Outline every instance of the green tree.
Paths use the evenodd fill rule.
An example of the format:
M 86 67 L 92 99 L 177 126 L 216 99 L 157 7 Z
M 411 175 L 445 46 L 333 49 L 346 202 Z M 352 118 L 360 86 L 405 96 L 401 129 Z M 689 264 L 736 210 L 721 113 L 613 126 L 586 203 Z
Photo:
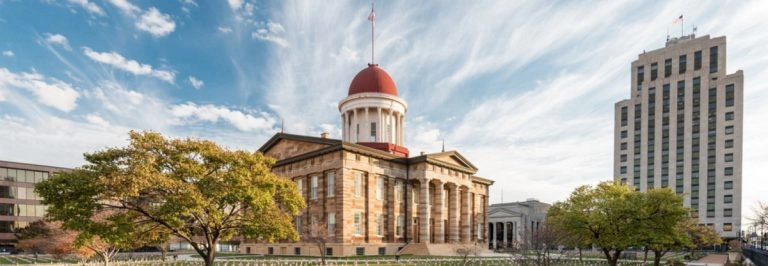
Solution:
M 681 225 L 688 219 L 689 209 L 684 207 L 682 197 L 667 189 L 651 189 L 643 193 L 636 193 L 632 204 L 636 206 L 636 217 L 638 224 L 640 245 L 644 246 L 647 254 L 648 249 L 654 253 L 654 265 L 660 265 L 661 257 L 671 250 L 678 250 L 690 246 L 691 242 L 689 237 L 684 231 Z
M 564 235 L 569 239 L 579 239 L 582 243 L 597 246 L 603 251 L 609 265 L 615 266 L 623 251 L 637 243 L 638 230 L 634 207 L 631 198 L 635 192 L 628 187 L 615 182 L 604 182 L 595 187 L 583 186 L 576 189 L 565 202 L 557 202 L 548 211 L 548 221 L 553 228 Z
M 84 155 L 88 163 L 74 171 L 57 175 L 39 184 L 36 189 L 49 207 L 48 218 L 62 222 L 64 227 L 77 230 L 83 235 L 95 235 L 101 238 L 110 237 L 116 240 L 127 240 L 132 235 L 141 235 L 141 231 L 162 229 L 177 237 L 188 241 L 194 250 L 203 257 L 206 265 L 214 265 L 217 244 L 238 235 L 251 239 L 270 241 L 281 239 L 298 240 L 298 234 L 292 225 L 292 220 L 306 205 L 297 190 L 295 183 L 271 173 L 271 166 L 274 160 L 261 154 L 239 150 L 227 150 L 210 141 L 193 139 L 166 139 L 161 134 L 152 132 L 130 132 L 130 145 L 122 148 L 112 148 Z M 91 218 L 98 214 L 106 215 L 100 221 L 110 221 L 110 227 Z M 119 233 L 115 235 L 103 234 L 109 230 Z
M 691 242 L 691 255 L 693 256 L 696 249 L 699 249 L 703 247 L 717 245 L 722 243 L 722 240 L 718 233 L 712 228 L 708 226 L 698 224 L 698 219 L 689 219 L 682 223 L 681 227 L 683 231 L 687 234 Z

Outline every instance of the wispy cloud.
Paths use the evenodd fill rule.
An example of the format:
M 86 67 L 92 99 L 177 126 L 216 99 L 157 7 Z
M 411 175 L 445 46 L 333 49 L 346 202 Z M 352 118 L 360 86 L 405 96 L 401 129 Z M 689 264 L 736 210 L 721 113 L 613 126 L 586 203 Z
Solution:
M 77 105 L 77 100 L 81 95 L 72 85 L 56 79 L 47 78 L 40 74 L 35 72 L 24 72 L 18 73 L 12 72 L 6 68 L 0 68 L 0 102 L 13 96 L 11 103 L 17 105 L 24 102 L 19 100 L 25 96 L 14 91 L 10 91 L 11 88 L 15 88 L 24 89 L 32 93 L 41 104 L 66 112 L 72 111 Z
M 84 54 L 91 59 L 97 62 L 110 65 L 118 69 L 126 71 L 135 75 L 149 75 L 170 83 L 174 83 L 175 73 L 167 70 L 156 70 L 150 65 L 137 62 L 139 61 L 127 59 L 121 55 L 115 52 L 97 52 L 88 47 L 84 47 L 83 50 Z
M 4 50 L 3 52 L 2 50 L 2 55 L 7 57 L 11 57 L 15 56 L 14 52 L 10 50 Z
M 137 13 L 141 11 L 141 9 L 137 6 L 131 3 L 127 0 L 109 0 L 110 3 L 116 7 L 122 12 L 127 15 L 135 16 Z
M 152 7 L 146 11 L 136 23 L 137 28 L 144 31 L 148 32 L 156 37 L 161 37 L 166 36 L 175 30 L 176 25 L 169 15 L 161 13 L 157 8 Z
M 227 34 L 232 32 L 232 28 L 230 27 L 225 27 L 219 26 L 217 29 L 219 30 L 217 31 Z
M 244 2 L 244 0 L 228 0 L 228 3 L 230 7 L 233 11 L 237 11 L 238 10 L 243 6 Z
M 189 76 L 188 79 L 188 80 L 192 86 L 196 89 L 199 89 L 203 87 L 204 86 L 204 82 L 201 80 L 200 80 L 193 76 Z
M 54 44 L 59 45 L 68 50 L 72 49 L 71 48 L 68 41 L 67 37 L 60 34 L 54 34 L 46 33 L 45 36 L 46 36 L 45 41 L 46 42 L 50 44 Z
M 95 3 L 91 2 L 88 0 L 68 0 L 69 3 L 75 4 L 80 6 L 86 10 L 87 12 L 101 16 L 102 16 L 106 15 L 104 11 L 97 5 Z
M 272 130 L 275 124 L 275 120 L 271 115 L 262 112 L 255 115 L 246 113 L 236 110 L 232 110 L 226 107 L 206 104 L 207 105 L 198 105 L 194 103 L 185 103 L 173 107 L 171 111 L 174 116 L 185 121 L 193 121 L 197 120 L 211 122 L 216 122 L 220 119 L 243 131 L 257 131 Z
M 266 41 L 271 42 L 279 46 L 284 48 L 288 46 L 289 42 L 284 38 L 280 36 L 285 32 L 285 28 L 280 24 L 272 21 L 268 21 L 265 26 L 258 28 L 255 32 L 251 33 L 253 38 Z

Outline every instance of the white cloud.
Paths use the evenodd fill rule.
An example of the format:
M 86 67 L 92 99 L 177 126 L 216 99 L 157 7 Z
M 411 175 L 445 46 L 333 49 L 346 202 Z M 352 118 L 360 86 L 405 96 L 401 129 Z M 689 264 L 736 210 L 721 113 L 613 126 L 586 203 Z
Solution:
M 185 0 L 182 2 L 186 5 L 189 5 L 197 7 L 199 5 L 193 0 Z
M 233 11 L 237 11 L 238 10 L 243 6 L 244 2 L 244 0 L 228 0 L 228 3 L 230 7 Z
M 89 1 L 90 0 L 68 0 L 70 3 L 79 5 L 80 6 L 90 13 L 102 16 L 106 15 L 105 14 L 105 13 L 99 6 L 94 3 Z
M 139 12 L 141 11 L 141 9 L 127 0 L 109 0 L 110 3 L 116 7 L 122 12 L 127 15 L 134 16 Z
M 226 107 L 212 105 L 208 104 L 204 105 L 199 105 L 189 102 L 188 103 L 176 105 L 171 108 L 171 112 L 173 116 L 183 120 L 198 120 L 210 122 L 216 122 L 220 119 L 225 121 L 242 131 L 250 132 L 253 131 L 269 131 L 273 130 L 275 123 L 275 119 L 270 115 L 266 113 L 259 113 L 258 117 L 251 114 L 247 114 L 237 110 L 232 110 Z
M 15 56 L 14 52 L 10 50 L 4 50 L 3 52 L 2 50 L 2 55 L 7 57 L 11 57 Z
M 93 124 L 98 125 L 104 127 L 106 127 L 110 125 L 109 122 L 108 122 L 97 114 L 89 114 L 85 117 L 87 121 Z
M 289 42 L 285 38 L 280 36 L 285 32 L 285 28 L 280 24 L 269 20 L 266 24 L 266 27 L 261 27 L 252 33 L 252 38 L 266 41 L 271 42 L 279 46 L 284 48 L 288 46 Z
M 171 19 L 169 15 L 161 13 L 157 8 L 152 7 L 146 11 L 136 23 L 137 28 L 144 31 L 148 32 L 156 37 L 162 37 L 167 35 L 174 31 L 176 26 L 175 22 Z
M 232 28 L 230 27 L 220 27 L 222 26 L 218 27 L 218 31 L 223 33 L 227 34 L 232 32 Z
M 60 34 L 54 34 L 46 33 L 45 35 L 46 37 L 45 42 L 49 43 L 50 44 L 56 44 L 61 46 L 68 50 L 71 49 L 67 37 L 64 36 Z
M 199 89 L 203 87 L 204 86 L 204 82 L 201 80 L 200 80 L 193 76 L 189 76 L 188 79 L 190 83 L 195 89 Z
M 76 108 L 77 104 L 77 100 L 81 95 L 72 85 L 56 79 L 46 78 L 41 74 L 34 72 L 30 73 L 26 72 L 19 73 L 15 73 L 5 68 L 0 68 L 0 98 L 4 99 L 11 94 L 17 94 L 13 91 L 9 91 L 10 88 L 19 88 L 27 90 L 34 94 L 38 101 L 44 105 L 52 107 L 65 112 L 69 112 Z M 17 97 L 24 97 L 23 94 Z
M 91 59 L 97 62 L 110 65 L 118 69 L 124 70 L 135 75 L 149 75 L 170 83 L 174 83 L 175 73 L 171 71 L 154 69 L 150 64 L 142 64 L 135 60 L 130 60 L 115 52 L 97 52 L 88 47 L 84 47 L 83 50 L 85 55 Z

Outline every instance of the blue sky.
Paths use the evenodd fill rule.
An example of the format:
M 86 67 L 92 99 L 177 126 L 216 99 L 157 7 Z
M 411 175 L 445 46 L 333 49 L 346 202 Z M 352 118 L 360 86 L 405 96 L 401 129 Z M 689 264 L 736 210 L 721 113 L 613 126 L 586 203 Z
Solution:
M 254 150 L 278 130 L 282 118 L 288 133 L 315 135 L 325 131 L 339 137 L 338 102 L 345 96 L 352 77 L 370 61 L 370 24 L 366 19 L 371 3 L 367 1 L 212 1 L 190 0 L 147 1 L 129 0 L 0 0 L 0 149 L 0 159 L 72 167 L 82 164 L 82 153 L 126 143 L 128 129 L 155 130 L 171 136 L 208 138 L 232 148 Z M 745 112 L 744 207 L 746 216 L 756 199 L 768 200 L 768 183 L 763 173 L 768 172 L 768 89 L 768 17 L 768 1 L 684 1 L 577 1 L 377 1 L 376 60 L 394 79 L 401 95 L 409 104 L 406 125 L 406 144 L 413 153 L 439 151 L 443 138 L 447 149 L 457 149 L 482 170 L 477 174 L 497 181 L 492 188 L 491 202 L 520 200 L 533 197 L 548 202 L 565 199 L 576 186 L 612 178 L 613 104 L 630 96 L 630 63 L 644 50 L 663 48 L 666 35 L 679 36 L 681 24 L 671 24 L 676 17 L 684 13 L 686 33 L 696 24 L 699 35 L 728 36 L 728 72 L 745 71 Z

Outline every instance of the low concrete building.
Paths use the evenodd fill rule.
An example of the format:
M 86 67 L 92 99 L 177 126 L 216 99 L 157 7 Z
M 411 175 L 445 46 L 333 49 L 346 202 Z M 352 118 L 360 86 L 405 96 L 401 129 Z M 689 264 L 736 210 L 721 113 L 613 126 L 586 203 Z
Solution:
M 512 248 L 516 245 L 524 241 L 530 241 L 530 235 L 541 227 L 546 218 L 547 212 L 551 205 L 534 199 L 529 199 L 525 201 L 494 204 L 490 205 L 488 216 L 489 223 L 488 225 L 489 249 L 501 249 Z

